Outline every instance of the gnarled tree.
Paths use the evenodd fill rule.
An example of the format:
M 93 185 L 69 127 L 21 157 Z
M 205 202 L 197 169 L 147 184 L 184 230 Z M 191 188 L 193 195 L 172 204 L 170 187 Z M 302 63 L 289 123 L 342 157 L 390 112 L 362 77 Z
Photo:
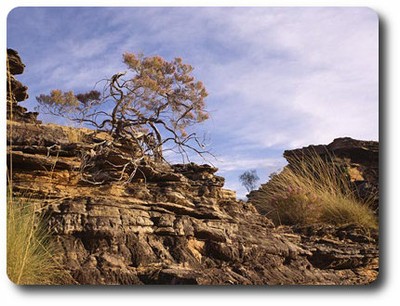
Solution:
M 156 161 L 165 160 L 163 154 L 164 150 L 171 150 L 180 154 L 184 162 L 189 161 L 190 150 L 202 156 L 209 151 L 205 150 L 203 142 L 190 127 L 209 118 L 205 108 L 205 99 L 208 94 L 202 82 L 197 80 L 192 76 L 193 66 L 184 63 L 180 57 L 168 62 L 160 56 L 147 57 L 126 52 L 123 56 L 123 60 L 127 67 L 126 71 L 118 73 L 103 81 L 104 85 L 101 92 L 95 90 L 81 94 L 75 94 L 71 91 L 52 90 L 49 95 L 42 94 L 36 98 L 43 111 L 43 107 L 49 113 L 66 117 L 76 122 L 91 126 L 100 131 L 106 131 L 118 142 L 131 142 L 141 150 L 141 156 L 152 156 Z

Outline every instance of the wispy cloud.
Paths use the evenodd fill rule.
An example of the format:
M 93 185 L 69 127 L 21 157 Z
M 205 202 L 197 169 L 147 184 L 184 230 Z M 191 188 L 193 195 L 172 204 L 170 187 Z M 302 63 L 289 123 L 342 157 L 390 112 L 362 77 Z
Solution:
M 246 23 L 246 14 L 229 17 L 231 31 L 238 34 L 243 47 L 255 52 L 247 52 L 245 59 L 241 58 L 231 64 L 216 68 L 217 73 L 211 74 L 223 77 L 213 80 L 214 86 L 223 88 L 225 94 L 230 93 L 230 102 L 220 106 L 219 112 L 226 123 L 225 130 L 232 130 L 240 138 L 259 143 L 263 146 L 306 145 L 311 142 L 329 142 L 335 137 L 346 135 L 361 138 L 378 139 L 377 63 L 377 18 L 374 12 L 367 9 L 275 9 L 265 23 Z M 262 20 L 263 12 L 254 10 L 251 15 L 256 20 Z M 242 106 L 239 113 L 233 105 Z
M 227 157 L 215 163 L 221 169 L 220 172 L 223 173 L 231 171 L 236 171 L 238 170 L 243 172 L 250 169 L 262 168 L 266 169 L 271 167 L 276 168 L 282 164 L 282 160 L 279 158 L 243 158 L 239 156 L 231 157 L 227 156 Z

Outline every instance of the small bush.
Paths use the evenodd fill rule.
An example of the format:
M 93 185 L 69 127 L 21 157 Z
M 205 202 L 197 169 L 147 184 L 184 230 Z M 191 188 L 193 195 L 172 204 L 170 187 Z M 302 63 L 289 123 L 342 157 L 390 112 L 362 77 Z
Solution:
M 23 285 L 51 285 L 72 283 L 72 277 L 62 267 L 55 258 L 56 250 L 49 231 L 45 229 L 43 221 L 35 210 L 33 205 L 29 205 L 23 201 L 9 198 L 7 202 L 7 273 L 10 280 L 16 284 Z
M 302 225 L 318 223 L 326 223 L 335 225 L 354 224 L 370 229 L 378 229 L 377 219 L 372 210 L 368 201 L 362 203 L 355 193 L 347 174 L 346 169 L 335 164 L 333 156 L 324 160 L 316 153 L 307 156 L 293 157 L 290 161 L 290 165 L 284 168 L 282 172 L 272 177 L 269 182 L 262 187 L 251 200 L 258 210 L 271 218 L 276 225 L 284 224 L 289 225 Z
M 250 170 L 246 171 L 239 176 L 239 179 L 242 184 L 246 189 L 249 193 L 250 192 L 256 188 L 257 181 L 259 181 L 259 178 L 257 174 L 256 170 L 252 169 L 254 170 Z

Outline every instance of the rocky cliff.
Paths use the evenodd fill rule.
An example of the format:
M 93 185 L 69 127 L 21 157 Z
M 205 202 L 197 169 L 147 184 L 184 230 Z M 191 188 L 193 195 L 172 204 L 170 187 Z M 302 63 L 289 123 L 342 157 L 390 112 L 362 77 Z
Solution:
M 269 219 L 259 214 L 251 204 L 236 200 L 235 192 L 223 188 L 224 178 L 215 175 L 217 169 L 207 165 L 186 164 L 174 165 L 141 163 L 129 180 L 105 180 L 101 183 L 88 182 L 83 161 L 101 146 L 108 149 L 100 162 L 107 166 L 102 173 L 111 178 L 114 170 L 110 166 L 125 158 L 122 153 L 109 145 L 107 135 L 89 130 L 72 128 L 49 124 L 28 123 L 23 114 L 8 121 L 8 164 L 13 194 L 39 206 L 59 247 L 58 258 L 79 284 L 259 284 L 275 285 L 280 284 L 366 284 L 375 280 L 378 273 L 378 238 L 376 233 L 367 233 L 361 229 L 350 226 L 337 228 L 329 226 L 307 227 L 275 227 Z
M 38 203 L 49 218 L 49 225 L 61 248 L 60 257 L 77 282 L 83 284 L 350 284 L 368 283 L 377 277 L 377 234 L 368 234 L 359 229 L 350 227 L 336 228 L 329 227 L 309 228 L 275 228 L 269 219 L 259 214 L 251 204 L 235 200 L 235 192 L 223 189 L 223 178 L 215 176 L 216 169 L 206 165 L 187 164 L 161 167 L 162 171 L 146 175 L 146 179 L 140 176 L 125 184 L 116 182 L 98 185 L 89 184 L 81 180 L 80 168 L 82 152 L 89 152 L 102 136 L 88 130 L 80 130 L 54 125 L 40 125 L 10 121 L 8 130 L 10 167 L 12 167 L 12 182 L 14 195 L 27 198 L 32 202 Z

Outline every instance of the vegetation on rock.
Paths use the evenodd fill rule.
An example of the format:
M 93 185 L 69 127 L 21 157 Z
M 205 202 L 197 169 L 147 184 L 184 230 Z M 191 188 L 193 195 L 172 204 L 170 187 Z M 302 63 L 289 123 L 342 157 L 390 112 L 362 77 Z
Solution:
M 7 202 L 7 273 L 10 280 L 16 284 L 23 285 L 55 285 L 60 284 L 73 283 L 73 279 L 59 261 L 55 255 L 60 253 L 56 248 L 54 238 L 46 224 L 46 220 L 38 213 L 33 205 L 17 199 L 10 196 Z
M 205 144 L 190 127 L 209 118 L 205 108 L 205 99 L 208 94 L 202 82 L 197 80 L 192 76 L 193 66 L 184 63 L 180 57 L 168 62 L 160 56 L 145 56 L 132 53 L 125 53 L 122 58 L 127 67 L 127 71 L 117 73 L 103 82 L 104 86 L 102 92 L 92 91 L 82 94 L 75 94 L 71 91 L 64 92 L 58 89 L 51 91 L 49 95 L 42 94 L 36 98 L 42 108 L 53 114 L 66 117 L 76 122 L 80 122 L 93 127 L 97 130 L 106 131 L 118 141 L 132 142 L 135 146 L 136 151 L 140 150 L 140 156 L 151 155 L 157 161 L 165 160 L 162 151 L 169 150 L 180 154 L 184 162 L 190 161 L 188 152 L 193 151 L 201 156 L 206 153 Z
M 270 181 L 262 186 L 251 198 L 251 202 L 263 213 L 273 220 L 276 225 L 303 225 L 321 223 L 336 225 L 355 224 L 365 228 L 377 229 L 377 219 L 372 209 L 369 201 L 362 202 L 356 194 L 345 168 L 338 166 L 332 156 L 325 159 L 315 152 L 308 155 L 298 156 L 294 155 L 289 160 L 289 166 L 285 167 L 280 173 L 271 177 Z

